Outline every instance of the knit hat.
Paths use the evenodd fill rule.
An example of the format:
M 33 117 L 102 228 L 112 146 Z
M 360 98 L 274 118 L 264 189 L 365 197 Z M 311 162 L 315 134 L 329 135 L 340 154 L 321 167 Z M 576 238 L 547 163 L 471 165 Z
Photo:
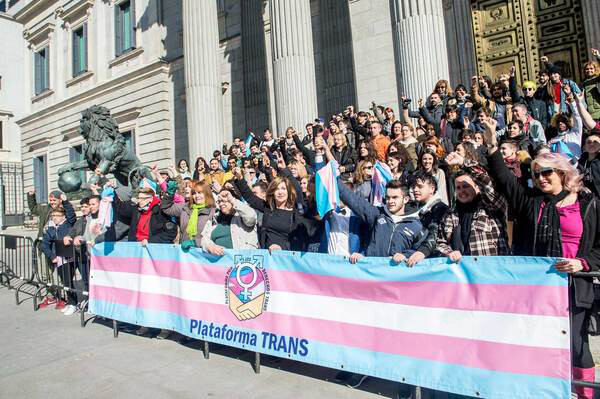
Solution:
M 60 199 L 60 198 L 63 193 L 59 190 L 54 190 L 49 193 L 49 197 L 54 197 L 52 198 Z
M 562 75 L 562 72 L 560 67 L 556 65 L 553 65 L 548 68 L 547 69 L 548 74 L 556 73 Z
M 149 188 L 153 190 L 155 194 L 158 192 L 158 187 L 155 181 L 151 180 L 147 178 L 144 178 L 140 183 L 140 188 Z

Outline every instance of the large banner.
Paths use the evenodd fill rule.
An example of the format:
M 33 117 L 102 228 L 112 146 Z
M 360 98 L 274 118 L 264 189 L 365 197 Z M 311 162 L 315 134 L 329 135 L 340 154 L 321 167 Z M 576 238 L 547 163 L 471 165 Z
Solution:
M 150 245 L 143 247 L 137 243 L 105 243 L 94 246 L 91 266 L 90 311 L 97 315 L 142 326 L 170 329 L 190 337 L 319 365 L 435 389 L 483 398 L 570 398 L 570 342 L 567 277 L 554 271 L 552 259 L 527 257 L 466 257 L 457 265 L 442 258 L 425 261 L 413 268 L 392 264 L 388 258 L 365 258 L 354 266 L 345 258 L 320 254 L 280 251 L 271 255 L 266 251 L 228 251 L 220 259 L 193 248 L 188 254 L 175 245 Z

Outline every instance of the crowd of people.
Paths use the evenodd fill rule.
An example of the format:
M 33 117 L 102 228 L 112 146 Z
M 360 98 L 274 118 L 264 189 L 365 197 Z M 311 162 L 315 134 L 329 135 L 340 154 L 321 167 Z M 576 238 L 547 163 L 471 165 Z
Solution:
M 329 118 L 307 123 L 301 135 L 291 126 L 278 138 L 270 130 L 240 138 L 215 150 L 210 159 L 198 157 L 192 165 L 183 159 L 167 170 L 152 169 L 155 178 L 134 191 L 134 200 L 109 181 L 102 187 L 92 186 L 92 195 L 81 200 L 81 216 L 77 219 L 73 208 L 60 191 L 50 193 L 49 205 L 37 205 L 34 190 L 28 197 L 30 210 L 39 217 L 41 248 L 53 268 L 71 269 L 70 273 L 58 272 L 60 278 L 71 280 L 78 262 L 56 255 L 57 241 L 65 245 L 111 241 L 133 241 L 141 243 L 180 243 L 183 252 L 196 247 L 214 256 L 222 256 L 227 248 L 307 251 L 346 256 L 353 265 L 364 256 L 389 257 L 397 264 L 412 267 L 427 258 L 446 257 L 456 263 L 464 256 L 495 256 L 516 255 L 557 257 L 556 271 L 570 273 L 600 270 L 600 157 L 600 65 L 596 59 L 584 64 L 584 81 L 579 85 L 563 76 L 560 68 L 542 57 L 543 68 L 536 81 L 518 82 L 514 68 L 497 77 L 473 76 L 469 87 L 460 84 L 452 88 L 447 80 L 439 80 L 427 96 L 415 100 L 402 97 L 399 111 L 373 103 L 369 111 L 357 111 L 352 105 Z M 594 381 L 594 363 L 589 348 L 587 331 L 594 295 L 592 278 L 573 276 L 571 291 L 573 378 Z M 323 216 L 317 212 L 315 174 L 327 165 L 336 167 L 340 204 Z M 55 303 L 68 315 L 78 310 L 74 294 L 62 299 L 47 297 L 41 306 Z M 114 219 L 111 224 L 101 223 L 101 200 L 108 196 L 113 199 Z M 382 194 L 373 180 L 382 169 L 392 174 Z M 415 388 L 403 384 L 398 397 L 412 397 Z M 592 398 L 593 392 L 588 388 L 577 388 L 578 398 Z M 591 50 L 595 58 L 600 60 L 600 51 Z

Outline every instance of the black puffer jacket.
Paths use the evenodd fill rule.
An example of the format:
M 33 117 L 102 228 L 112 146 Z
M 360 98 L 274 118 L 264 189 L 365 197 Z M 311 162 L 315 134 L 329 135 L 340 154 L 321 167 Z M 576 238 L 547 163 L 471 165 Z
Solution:
M 160 206 L 157 205 L 152 208 L 149 226 L 149 234 L 148 243 L 173 243 L 177 235 L 177 225 L 169 216 L 162 212 Z M 137 206 L 131 202 L 122 202 L 116 194 L 114 202 L 116 213 L 124 217 L 130 217 L 131 219 L 128 237 L 128 241 L 137 241 L 136 235 L 140 214 Z
M 338 162 L 339 166 L 343 166 L 345 170 L 342 174 L 342 179 L 348 179 L 355 170 L 355 160 L 356 156 L 352 148 L 347 145 L 340 151 L 335 146 L 331 148 L 331 152 L 335 160 Z

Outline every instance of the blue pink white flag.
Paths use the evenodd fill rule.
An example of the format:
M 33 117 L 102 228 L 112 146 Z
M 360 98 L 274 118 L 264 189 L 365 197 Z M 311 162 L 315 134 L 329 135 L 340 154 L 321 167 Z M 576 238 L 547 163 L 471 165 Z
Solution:
M 142 326 L 170 329 L 190 337 L 319 365 L 474 397 L 504 399 L 570 397 L 570 333 L 568 307 L 568 281 L 566 275 L 555 271 L 553 258 L 519 257 L 464 257 L 458 265 L 443 258 L 426 260 L 411 268 L 392 266 L 389 258 L 364 258 L 354 265 L 343 257 L 312 253 L 274 252 L 271 256 L 267 250 L 241 251 L 226 250 L 225 256 L 217 258 L 194 248 L 187 254 L 177 246 L 152 244 L 143 247 L 137 243 L 101 243 L 92 248 L 89 310 L 97 315 Z
M 385 190 L 387 183 L 393 179 L 391 171 L 388 165 L 377 160 L 374 166 L 374 174 L 372 180 L 373 202 L 373 206 L 380 206 L 384 204 Z
M 340 204 L 337 177 L 339 175 L 338 168 L 338 163 L 335 161 L 330 161 L 327 165 L 321 168 L 315 175 L 315 193 L 317 208 L 320 217 L 323 218 L 327 212 L 337 209 L 335 208 Z

